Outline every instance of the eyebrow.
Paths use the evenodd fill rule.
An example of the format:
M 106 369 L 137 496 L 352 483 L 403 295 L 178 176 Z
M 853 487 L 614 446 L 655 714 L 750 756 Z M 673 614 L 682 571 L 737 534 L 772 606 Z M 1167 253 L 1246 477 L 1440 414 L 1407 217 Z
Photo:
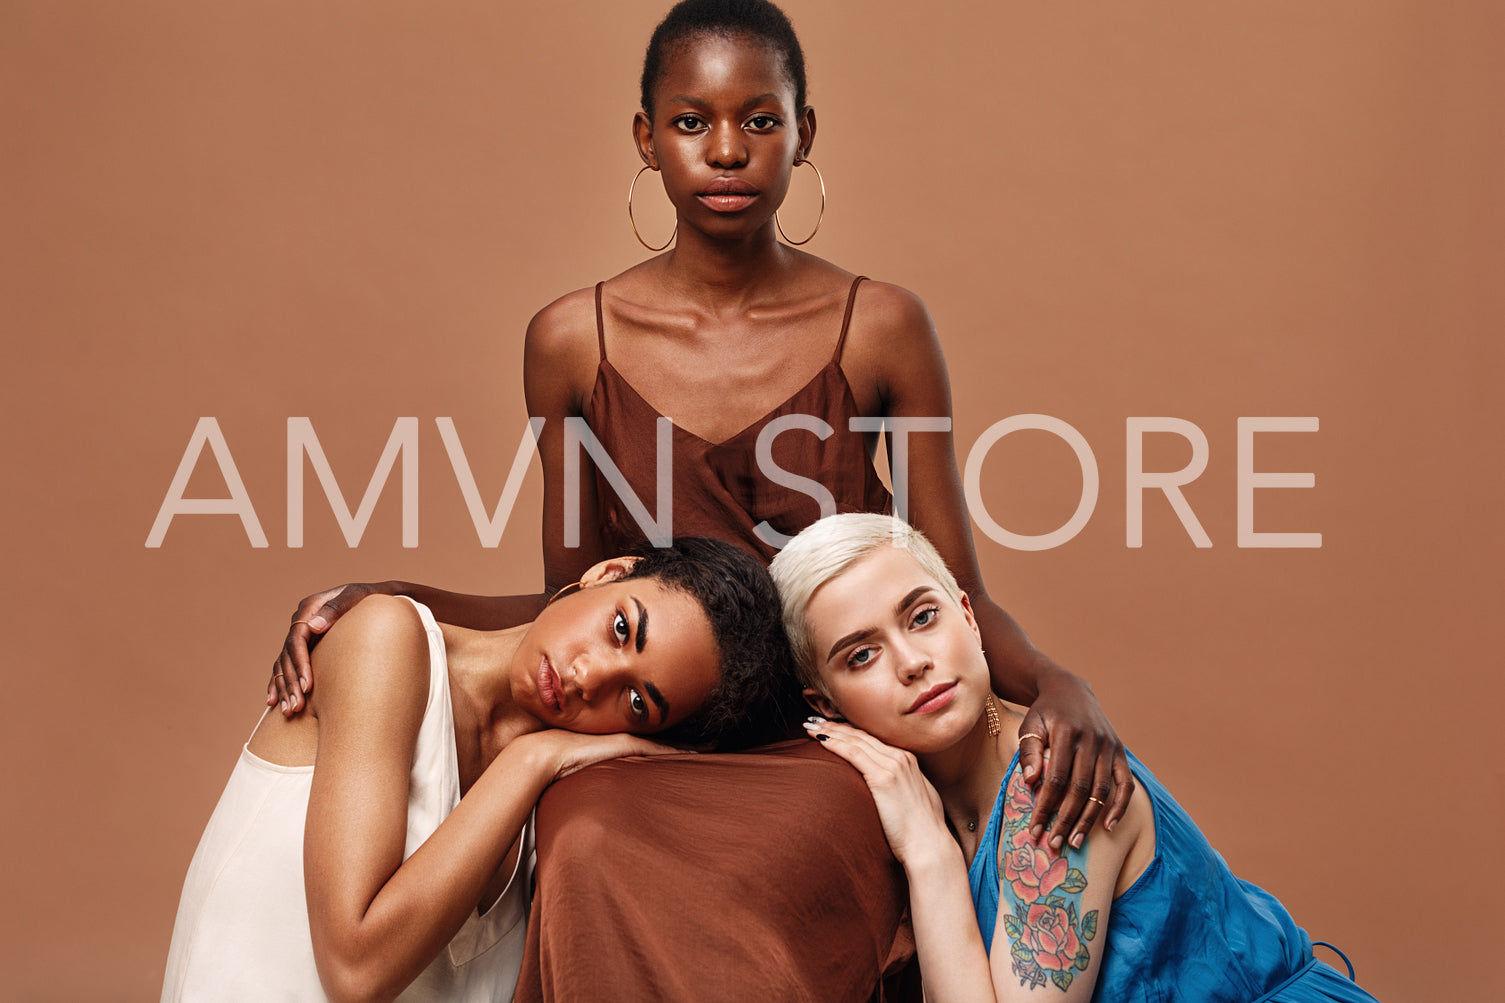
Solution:
M 633 601 L 638 611 L 638 620 L 635 646 L 637 653 L 642 653 L 646 644 L 648 625 L 648 612 L 640 600 L 633 596 Z
M 740 110 L 745 111 L 770 100 L 777 101 L 779 97 L 778 93 L 768 92 L 749 99 L 742 105 Z M 705 107 L 710 103 L 704 99 L 689 95 L 675 95 L 667 99 L 672 102 L 678 102 L 698 107 Z
M 833 644 L 826 657 L 827 662 L 840 650 L 875 633 L 878 629 L 874 627 L 867 627 L 849 634 L 839 639 Z M 933 586 L 929 585 L 921 585 L 906 593 L 894 606 L 895 615 L 901 614 L 921 596 L 932 590 Z
M 670 710 L 669 703 L 658 688 L 651 682 L 644 682 L 644 688 L 650 697 L 659 708 L 661 715 L 660 720 L 660 724 L 667 720 Z

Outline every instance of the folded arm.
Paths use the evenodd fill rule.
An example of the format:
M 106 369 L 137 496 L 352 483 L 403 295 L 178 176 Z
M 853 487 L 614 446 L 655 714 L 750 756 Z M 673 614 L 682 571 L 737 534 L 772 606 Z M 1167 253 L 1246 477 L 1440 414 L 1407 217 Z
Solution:
M 345 616 L 316 651 L 322 682 L 313 710 L 318 720 L 318 744 L 304 839 L 305 883 L 315 958 L 324 988 L 333 999 L 391 999 L 418 975 L 462 926 L 515 841 L 542 790 L 557 777 L 600 759 L 662 750 L 645 740 L 626 735 L 584 736 L 549 730 L 511 740 L 429 838 L 404 861 L 410 779 L 415 746 L 428 697 L 430 671 L 427 636 L 411 603 L 376 597 Z

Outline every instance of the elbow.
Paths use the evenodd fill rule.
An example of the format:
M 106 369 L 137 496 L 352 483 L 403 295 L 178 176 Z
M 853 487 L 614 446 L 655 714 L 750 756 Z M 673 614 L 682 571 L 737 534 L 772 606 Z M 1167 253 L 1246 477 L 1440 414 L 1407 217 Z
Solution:
M 333 1003 L 376 1003 L 394 1000 L 407 983 L 397 981 L 397 974 L 387 962 L 392 952 L 363 948 L 359 943 L 327 944 L 322 950 L 316 941 L 315 958 L 321 984 L 325 993 Z
M 319 964 L 320 980 L 324 991 L 333 1003 L 376 1003 L 394 1000 L 400 990 L 391 986 L 389 979 L 373 965 L 354 964 L 344 961 Z

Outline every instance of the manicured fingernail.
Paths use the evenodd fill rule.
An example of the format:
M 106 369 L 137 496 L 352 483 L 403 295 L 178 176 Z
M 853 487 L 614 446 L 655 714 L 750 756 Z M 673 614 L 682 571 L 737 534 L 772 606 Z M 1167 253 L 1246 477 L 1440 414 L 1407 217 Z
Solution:
M 325 617 L 321 616 L 315 616 L 309 619 L 309 626 L 316 632 L 324 630 L 327 625 L 327 621 Z
M 285 714 L 288 709 L 288 703 L 285 699 L 281 701 L 281 709 Z
M 1030 828 L 1030 837 L 1032 841 L 1038 842 L 1043 835 L 1044 827 L 1042 824 Z
M 1083 842 L 1083 835 L 1080 833 L 1075 833 L 1071 838 L 1071 844 L 1073 848 L 1080 849 Z
M 1105 832 L 1112 832 L 1114 827 L 1116 823 L 1112 821 L 1104 822 L 1104 828 Z
M 806 718 L 806 722 L 819 723 L 824 723 L 827 719 L 818 715 L 813 715 Z
M 1034 766 L 1030 765 L 1025 767 L 1024 774 L 1027 781 L 1032 781 L 1034 778 L 1037 771 Z
M 1060 849 L 1064 842 L 1064 838 L 1059 834 L 1052 837 L 1050 844 L 1053 849 L 1058 850 Z
M 814 718 L 810 718 L 803 722 L 803 727 L 808 731 L 813 732 L 818 729 L 821 722 Z
M 814 736 L 818 741 L 825 742 L 828 740 L 829 736 L 822 734 L 817 734 Z

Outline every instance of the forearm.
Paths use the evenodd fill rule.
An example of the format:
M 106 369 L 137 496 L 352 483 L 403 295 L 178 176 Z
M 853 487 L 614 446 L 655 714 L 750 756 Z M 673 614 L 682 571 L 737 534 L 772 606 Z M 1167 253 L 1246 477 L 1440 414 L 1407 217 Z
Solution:
M 335 999 L 391 999 L 403 990 L 440 953 L 476 907 L 482 893 L 518 837 L 542 791 L 553 776 L 554 766 L 524 741 L 516 740 L 498 756 L 430 837 L 392 873 L 362 909 L 358 901 L 345 903 L 340 919 L 332 907 L 322 916 L 311 907 L 315 954 L 324 988 Z
M 439 621 L 474 630 L 494 630 L 508 628 L 534 620 L 546 603 L 546 596 L 539 594 L 500 596 L 481 596 L 456 593 L 420 584 L 398 581 L 390 581 L 382 584 L 382 589 L 390 594 L 409 597 L 427 606 Z
M 994 689 L 999 695 L 1012 702 L 1027 706 L 1034 703 L 1042 690 L 1052 682 L 1072 675 L 1036 647 L 1015 619 L 987 595 L 972 597 L 973 611 L 979 627 Z
M 939 838 L 944 841 L 904 864 L 910 891 L 910 909 L 927 1003 L 991 1003 L 995 1000 L 989 962 L 976 921 L 966 870 L 960 847 L 944 832 Z

